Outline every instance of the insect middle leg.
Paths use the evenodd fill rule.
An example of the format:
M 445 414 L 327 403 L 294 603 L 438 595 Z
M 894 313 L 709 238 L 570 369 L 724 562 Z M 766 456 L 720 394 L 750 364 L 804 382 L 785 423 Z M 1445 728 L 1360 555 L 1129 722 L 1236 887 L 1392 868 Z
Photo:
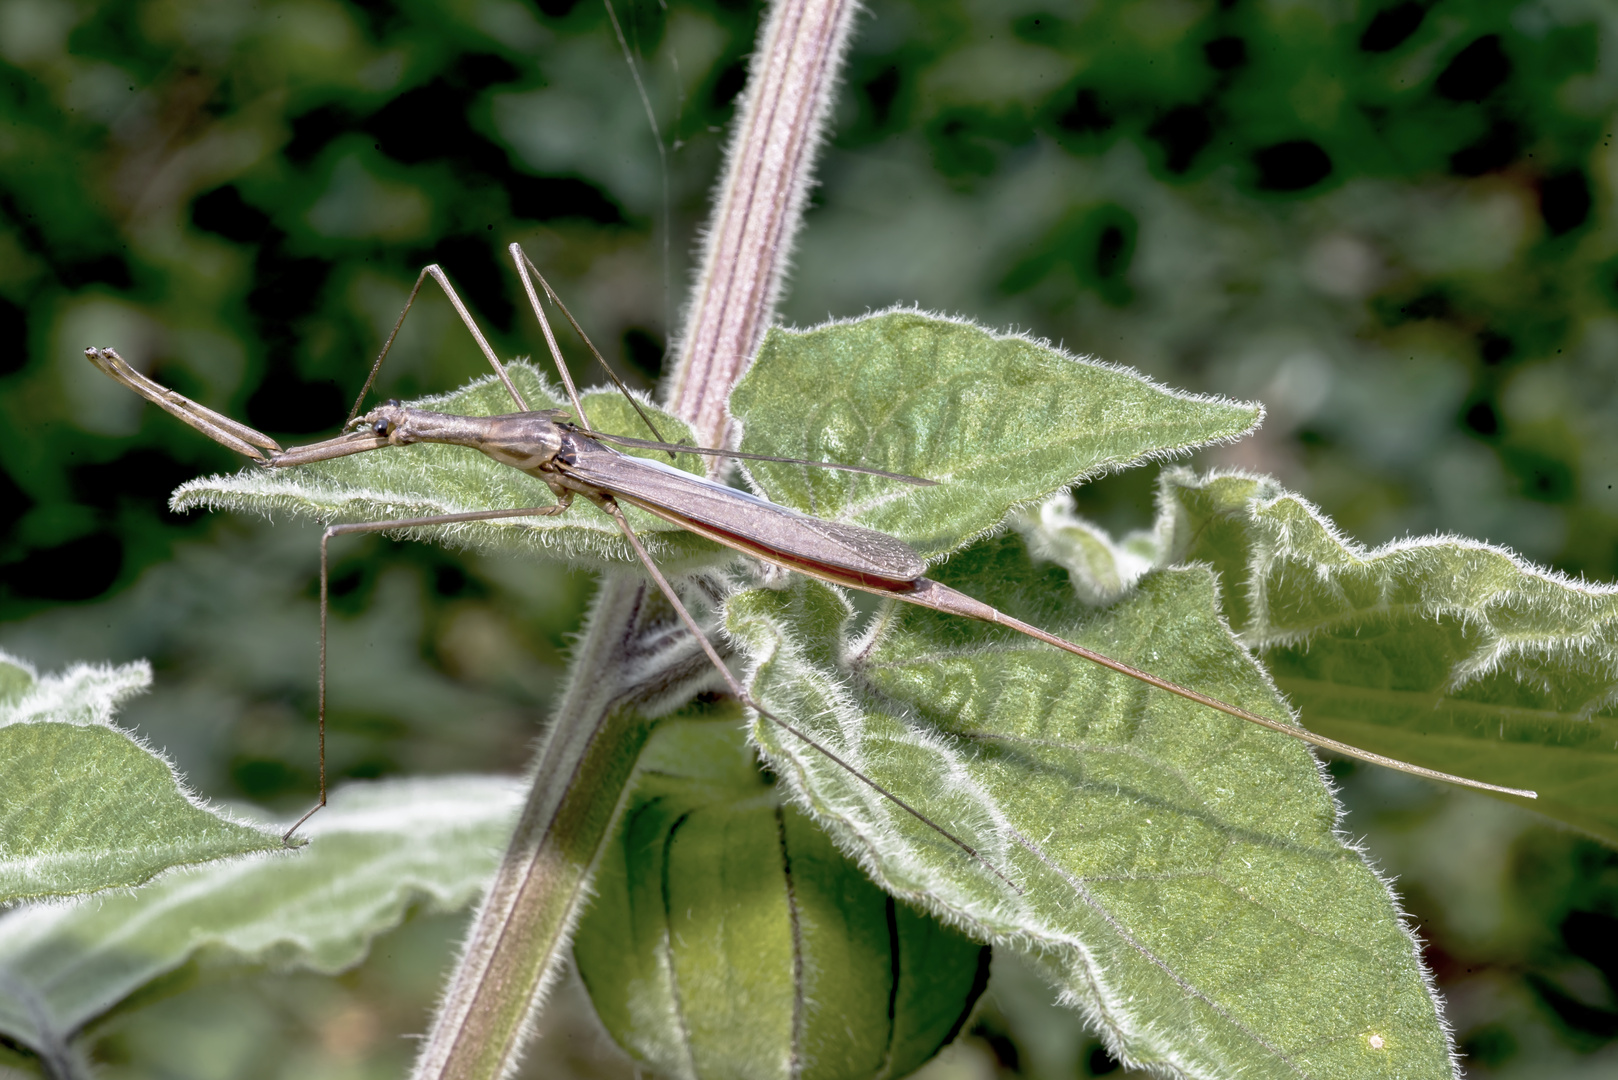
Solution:
M 556 515 L 566 511 L 571 504 L 573 496 L 565 491 L 555 504 L 538 507 L 469 512 L 404 519 L 330 525 L 323 531 L 320 550 L 319 605 L 319 664 L 317 716 L 319 755 L 319 794 L 317 803 L 296 821 L 283 835 L 283 842 L 288 843 L 300 827 L 327 804 L 326 761 L 326 720 L 329 598 L 329 543 L 336 536 L 368 534 L 467 522 Z
M 575 385 L 535 288 L 534 279 L 538 280 L 548 299 L 560 310 L 601 367 L 659 441 L 662 437 L 649 415 L 613 370 L 574 317 L 518 244 L 512 243 L 509 250 L 559 376 L 585 432 L 592 430 Z M 431 264 L 421 270 L 350 411 L 345 425 L 354 423 L 423 285 L 429 278 L 439 285 L 484 356 L 521 411 L 530 411 L 528 406 L 475 320 L 440 266 Z

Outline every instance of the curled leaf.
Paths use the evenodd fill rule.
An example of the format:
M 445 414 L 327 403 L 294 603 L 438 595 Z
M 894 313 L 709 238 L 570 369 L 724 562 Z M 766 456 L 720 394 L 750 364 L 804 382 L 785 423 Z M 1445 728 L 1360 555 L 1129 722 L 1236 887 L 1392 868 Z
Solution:
M 1207 561 L 1222 575 L 1230 620 L 1245 644 L 1259 652 L 1310 728 L 1354 745 L 1468 777 L 1537 790 L 1536 810 L 1618 843 L 1618 587 L 1580 582 L 1533 566 L 1505 549 L 1454 537 L 1423 537 L 1368 550 L 1345 539 L 1315 507 L 1265 477 L 1174 470 L 1164 474 L 1162 496 L 1169 558 Z

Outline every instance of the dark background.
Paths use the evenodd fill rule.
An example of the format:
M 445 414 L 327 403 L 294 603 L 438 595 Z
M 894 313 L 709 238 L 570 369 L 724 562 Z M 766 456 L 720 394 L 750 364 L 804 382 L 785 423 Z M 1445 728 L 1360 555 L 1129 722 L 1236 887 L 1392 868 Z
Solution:
M 169 385 L 293 442 L 336 428 L 421 265 L 443 263 L 504 355 L 537 347 L 502 247 L 521 240 L 625 376 L 650 388 L 685 292 L 693 248 L 758 23 L 754 4 L 618 1 L 656 110 L 666 168 L 603 7 L 591 0 L 4 2 L 0 14 L 0 645 L 48 670 L 74 660 L 153 660 L 157 687 L 124 714 L 208 796 L 296 809 L 312 796 L 316 532 L 308 527 L 165 511 L 174 485 L 239 461 L 92 370 L 81 349 L 109 344 Z M 861 21 L 781 318 L 802 325 L 900 302 L 1029 331 L 1188 389 L 1265 400 L 1271 416 L 1258 437 L 1197 461 L 1276 473 L 1364 543 L 1445 531 L 1507 544 L 1539 564 L 1606 583 L 1618 567 L 1618 223 L 1613 212 L 1618 16 L 1606 2 L 1107 0 L 1086 4 L 873 0 Z M 1608 1076 L 1618 1072 L 1618 861 L 1610 850 L 1499 802 L 1339 765 L 1350 830 L 1392 876 L 1425 939 L 1472 1077 Z M 586 573 L 366 538 L 337 549 L 331 763 L 339 776 L 521 768 L 592 585 Z M 343 978 L 194 979 L 200 984 L 104 1027 L 94 1047 L 107 1076 L 394 1076 L 408 1058 L 456 929 L 454 920 L 423 919 L 385 940 L 372 963 Z M 1090 1076 L 1111 1063 L 1003 957 L 981 1022 L 935 1076 Z M 482 363 L 442 300 L 431 296 L 413 316 L 381 389 L 399 396 L 457 386 Z M 551 1013 L 531 1069 L 624 1074 L 570 990 Z M 1155 469 L 1140 469 L 1081 491 L 1080 508 L 1119 530 L 1147 524 Z

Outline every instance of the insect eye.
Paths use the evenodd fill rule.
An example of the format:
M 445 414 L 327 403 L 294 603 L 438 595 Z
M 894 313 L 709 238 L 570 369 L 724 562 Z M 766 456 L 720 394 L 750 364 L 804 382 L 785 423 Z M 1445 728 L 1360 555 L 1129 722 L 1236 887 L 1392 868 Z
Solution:
M 380 419 L 374 425 L 374 431 L 377 436 L 387 436 L 389 433 L 389 422 L 385 419 Z

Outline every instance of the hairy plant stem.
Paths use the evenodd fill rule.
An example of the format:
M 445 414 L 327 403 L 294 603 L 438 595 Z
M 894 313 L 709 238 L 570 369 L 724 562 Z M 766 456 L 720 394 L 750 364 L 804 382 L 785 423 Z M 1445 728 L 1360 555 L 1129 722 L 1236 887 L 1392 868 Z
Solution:
M 481 906 L 416 1067 L 417 1077 L 500 1077 L 517 1062 L 527 1019 L 557 968 L 568 941 L 598 853 L 609 832 L 618 801 L 651 728 L 622 697 L 622 682 L 615 669 L 627 662 L 647 586 L 621 575 L 602 583 L 556 719 L 532 769 L 529 795 L 501 866 Z M 593 718 L 591 723 L 572 722 L 579 717 Z
M 476 918 L 414 1070 L 418 1080 L 492 1080 L 511 1072 L 519 1058 L 527 1029 L 566 954 L 594 870 L 628 791 L 636 760 L 655 723 L 639 717 L 635 704 L 656 698 L 656 684 L 677 682 L 672 666 L 662 677 L 643 671 L 629 677 L 647 617 L 649 583 L 641 574 L 617 573 L 604 577 L 571 669 L 568 688 L 531 773 L 532 783 L 516 832 Z M 725 434 L 727 396 L 756 350 L 771 319 L 811 181 L 812 163 L 858 3 L 854 0 L 778 0 L 765 22 L 718 191 L 678 362 L 665 387 L 665 401 L 710 446 Z
M 671 410 L 689 422 L 704 445 L 719 445 L 725 434 L 728 393 L 753 359 L 773 316 L 812 179 L 813 164 L 857 7 L 857 0 L 783 0 L 775 6 L 763 30 L 745 100 L 730 145 L 705 240 L 697 287 L 688 310 L 677 365 L 665 383 L 664 400 Z

